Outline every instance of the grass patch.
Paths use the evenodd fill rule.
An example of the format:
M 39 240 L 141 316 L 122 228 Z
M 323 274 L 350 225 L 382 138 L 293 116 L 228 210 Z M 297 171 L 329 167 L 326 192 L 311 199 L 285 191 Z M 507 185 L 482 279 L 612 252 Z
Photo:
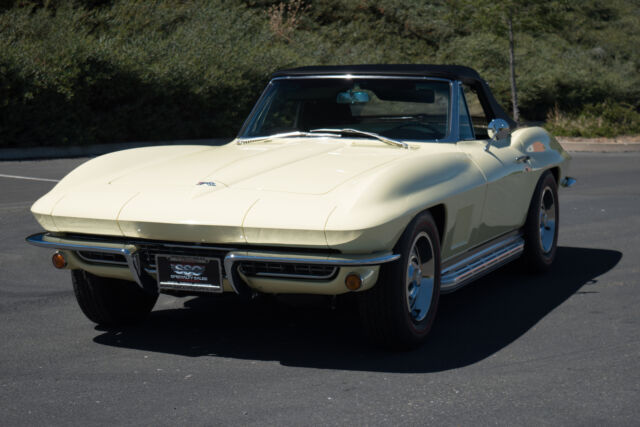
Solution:
M 640 134 L 640 114 L 633 106 L 626 104 L 614 104 L 610 102 L 606 102 L 598 104 L 588 104 L 579 113 L 564 113 L 556 107 L 549 114 L 544 127 L 552 133 L 559 136 L 584 137 L 613 137 L 624 135 Z

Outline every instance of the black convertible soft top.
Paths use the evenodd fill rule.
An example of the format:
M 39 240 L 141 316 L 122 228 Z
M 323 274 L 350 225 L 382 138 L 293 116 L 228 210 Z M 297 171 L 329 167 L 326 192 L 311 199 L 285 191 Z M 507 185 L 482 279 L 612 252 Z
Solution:
M 360 65 L 318 66 L 309 66 L 276 71 L 270 78 L 285 77 L 339 75 L 344 74 L 394 76 L 408 76 L 437 77 L 460 81 L 473 87 L 478 93 L 486 113 L 493 118 L 501 118 L 507 121 L 512 129 L 516 124 L 494 98 L 489 87 L 476 71 L 469 67 L 457 65 L 404 64 L 364 64 Z

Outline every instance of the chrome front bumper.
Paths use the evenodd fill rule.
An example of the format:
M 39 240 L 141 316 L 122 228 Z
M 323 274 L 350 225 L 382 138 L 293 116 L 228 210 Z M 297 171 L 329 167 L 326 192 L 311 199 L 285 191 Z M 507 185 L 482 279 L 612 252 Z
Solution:
M 126 266 L 135 282 L 144 289 L 158 293 L 157 281 L 152 277 L 156 271 L 143 264 L 141 258 L 144 253 L 144 248 L 152 246 L 159 248 L 166 253 L 183 250 L 212 251 L 219 254 L 224 266 L 224 277 L 229 283 L 234 292 L 240 294 L 242 290 L 242 279 L 237 267 L 241 262 L 296 264 L 355 268 L 376 266 L 397 260 L 400 254 L 382 253 L 362 255 L 327 254 L 261 251 L 216 247 L 207 245 L 119 239 L 111 241 L 104 237 L 60 236 L 46 232 L 32 235 L 26 238 L 27 242 L 36 246 L 72 252 L 82 259 L 79 253 L 84 251 L 93 253 L 118 255 L 123 258 L 122 267 Z M 271 274 L 269 278 L 263 278 L 263 281 L 276 280 L 301 279 L 301 277 Z M 213 292 L 224 292 L 222 286 Z

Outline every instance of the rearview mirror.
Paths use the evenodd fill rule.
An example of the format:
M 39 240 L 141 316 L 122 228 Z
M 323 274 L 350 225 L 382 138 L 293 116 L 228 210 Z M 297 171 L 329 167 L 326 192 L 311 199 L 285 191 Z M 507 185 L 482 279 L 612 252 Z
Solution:
M 361 91 L 347 91 L 338 93 L 336 100 L 337 104 L 359 104 L 368 103 L 370 100 L 368 93 Z

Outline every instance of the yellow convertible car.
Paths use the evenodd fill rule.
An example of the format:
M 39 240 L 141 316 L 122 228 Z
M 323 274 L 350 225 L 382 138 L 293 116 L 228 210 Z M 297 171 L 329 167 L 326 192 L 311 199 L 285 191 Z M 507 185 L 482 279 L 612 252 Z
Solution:
M 460 66 L 408 65 L 359 65 L 298 68 L 276 72 L 236 138 L 224 146 L 158 146 L 126 150 L 97 157 L 75 169 L 32 206 L 33 215 L 46 231 L 26 238 L 29 243 L 56 250 L 52 258 L 54 266 L 71 270 L 74 291 L 82 311 L 94 322 L 111 328 L 142 320 L 151 310 L 160 292 L 182 295 L 230 292 L 244 295 L 289 293 L 335 295 L 355 292 L 365 331 L 377 341 L 398 349 L 421 345 L 433 324 L 440 294 L 453 291 L 517 257 L 528 271 L 546 271 L 555 259 L 558 234 L 558 184 L 569 186 L 575 181 L 566 175 L 570 158 L 553 136 L 540 127 L 517 127 L 495 100 L 487 85 L 473 69 Z

